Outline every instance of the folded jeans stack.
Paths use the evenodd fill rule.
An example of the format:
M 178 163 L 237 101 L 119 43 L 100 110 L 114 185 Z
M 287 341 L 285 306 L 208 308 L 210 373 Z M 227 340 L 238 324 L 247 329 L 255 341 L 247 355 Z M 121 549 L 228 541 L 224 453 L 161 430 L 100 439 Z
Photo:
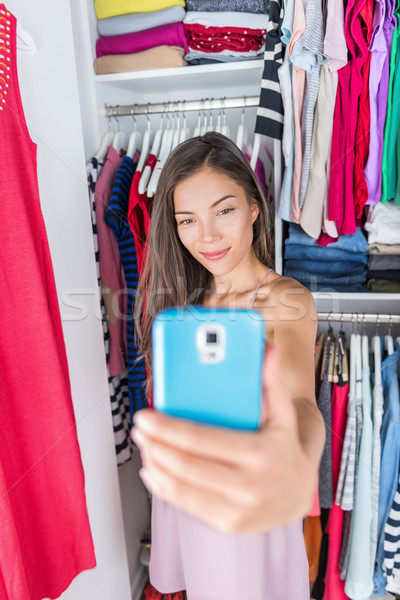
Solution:
M 289 236 L 285 243 L 285 248 L 284 252 L 285 264 L 284 274 L 297 280 L 312 291 L 365 292 L 363 285 L 366 279 L 366 271 L 368 259 L 367 253 L 368 245 L 366 239 L 359 228 L 355 234 L 341 236 L 337 242 L 327 247 L 319 246 L 315 239 L 309 236 L 297 224 L 289 224 Z
M 185 57 L 189 64 L 208 64 L 224 62 L 233 62 L 261 58 L 264 51 L 268 9 L 268 0 L 246 0 L 242 2 L 235 0 L 223 0 L 215 4 L 209 0 L 188 0 L 187 5 L 188 11 L 184 21 L 184 25 L 189 39 L 189 50 Z
M 95 9 L 98 20 L 97 26 L 99 35 L 96 45 L 96 58 L 93 63 L 96 74 L 101 74 L 186 66 L 185 55 L 188 51 L 188 37 L 183 24 L 186 12 L 184 8 L 185 4 L 184 0 L 100 0 L 95 0 Z
M 396 205 L 392 200 L 384 204 L 379 203 L 369 209 L 367 220 L 365 227 L 368 233 L 368 248 L 369 256 L 367 278 L 367 287 L 370 291 L 388 293 L 400 293 L 400 206 Z

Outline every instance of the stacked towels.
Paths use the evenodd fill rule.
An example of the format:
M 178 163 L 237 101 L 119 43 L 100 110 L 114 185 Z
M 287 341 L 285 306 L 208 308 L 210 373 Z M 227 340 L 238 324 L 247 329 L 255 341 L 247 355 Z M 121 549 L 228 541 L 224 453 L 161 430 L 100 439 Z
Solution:
M 400 293 L 400 206 L 396 206 L 392 200 L 384 204 L 378 203 L 369 209 L 365 228 L 368 233 L 368 245 L 369 257 L 367 277 L 367 288 L 372 291 L 377 292 Z
M 189 50 L 184 59 L 191 65 L 230 62 L 261 58 L 265 48 L 265 39 L 267 23 L 268 5 L 267 0 L 249 0 L 241 2 L 237 0 L 223 0 L 217 3 L 206 0 L 188 0 L 187 5 L 188 12 L 184 20 L 184 26 L 187 33 Z
M 150 69 L 186 66 L 185 55 L 188 51 L 188 36 L 183 23 L 186 13 L 184 8 L 185 4 L 184 0 L 95 0 L 95 10 L 98 21 L 98 32 L 100 36 L 96 44 L 96 58 L 93 63 L 96 74 L 115 73 Z
M 289 226 L 289 236 L 286 240 L 284 253 L 285 263 L 284 275 L 297 280 L 312 291 L 324 290 L 342 292 L 365 292 L 363 285 L 366 279 L 368 256 L 368 243 L 360 229 L 354 234 L 341 236 L 337 242 L 326 247 L 318 245 L 315 239 L 307 235 L 300 226 L 292 223 Z

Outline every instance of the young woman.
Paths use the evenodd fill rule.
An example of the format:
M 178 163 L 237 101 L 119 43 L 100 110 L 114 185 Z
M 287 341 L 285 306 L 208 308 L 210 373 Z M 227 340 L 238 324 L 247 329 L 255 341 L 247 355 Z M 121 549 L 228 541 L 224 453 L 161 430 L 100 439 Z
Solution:
M 132 436 L 142 452 L 142 479 L 153 495 L 150 580 L 158 590 L 165 593 L 186 590 L 188 600 L 309 600 L 308 569 L 302 534 L 301 520 L 310 507 L 324 441 L 324 425 L 315 403 L 313 354 L 317 323 L 312 295 L 296 281 L 279 275 L 270 268 L 268 208 L 260 186 L 246 158 L 231 140 L 214 132 L 184 142 L 173 151 L 163 169 L 153 206 L 145 273 L 137 301 L 137 315 L 145 308 L 146 317 L 141 335 L 142 347 L 149 371 L 149 385 L 151 389 L 151 326 L 156 313 L 169 306 L 199 304 L 212 307 L 253 308 L 263 314 L 267 330 L 267 350 L 264 363 L 264 420 L 259 432 L 241 432 L 209 427 L 170 417 L 148 410 L 137 413 Z

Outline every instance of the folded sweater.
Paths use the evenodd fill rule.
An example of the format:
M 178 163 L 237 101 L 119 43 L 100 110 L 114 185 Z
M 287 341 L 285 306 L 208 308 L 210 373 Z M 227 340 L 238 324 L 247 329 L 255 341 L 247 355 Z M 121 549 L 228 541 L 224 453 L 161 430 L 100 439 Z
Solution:
M 179 46 L 188 51 L 188 37 L 182 22 L 165 25 L 144 31 L 116 36 L 103 37 L 98 39 L 96 45 L 96 56 L 98 58 L 104 55 L 130 53 L 139 52 L 157 46 L 164 45 Z
M 100 36 L 107 36 L 120 35 L 142 31 L 172 23 L 180 22 L 184 20 L 186 13 L 182 6 L 173 6 L 158 11 L 145 13 L 134 13 L 97 20 L 97 29 Z
M 139 52 L 124 54 L 106 55 L 94 60 L 94 69 L 97 75 L 104 74 L 138 71 L 151 69 L 170 68 L 186 66 L 187 62 L 184 59 L 184 50 L 182 47 L 161 45 Z
M 96 15 L 98 19 L 103 19 L 126 14 L 150 12 L 161 10 L 168 7 L 179 5 L 183 7 L 185 6 L 185 0 L 95 0 L 94 5 Z

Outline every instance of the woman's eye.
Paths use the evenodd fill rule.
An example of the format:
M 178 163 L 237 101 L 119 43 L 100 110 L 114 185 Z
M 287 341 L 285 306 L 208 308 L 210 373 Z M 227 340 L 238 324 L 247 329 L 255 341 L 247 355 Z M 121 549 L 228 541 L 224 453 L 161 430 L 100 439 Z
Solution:
M 183 220 L 178 222 L 178 225 L 186 225 L 194 221 L 193 219 L 185 219 Z
M 233 208 L 228 208 L 221 210 L 219 214 L 228 214 L 234 210 Z

